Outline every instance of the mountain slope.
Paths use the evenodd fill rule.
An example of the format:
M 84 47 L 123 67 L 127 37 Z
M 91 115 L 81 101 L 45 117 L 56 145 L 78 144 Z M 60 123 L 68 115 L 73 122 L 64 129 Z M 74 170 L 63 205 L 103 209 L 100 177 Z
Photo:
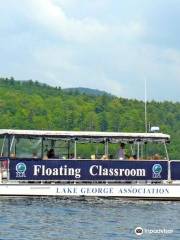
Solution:
M 0 128 L 29 129 L 69 130 L 82 130 L 113 131 L 144 132 L 144 103 L 141 101 L 124 99 L 103 94 L 102 96 L 94 96 L 87 94 L 83 94 L 76 92 L 68 92 L 64 91 L 60 88 L 54 88 L 47 85 L 31 81 L 16 81 L 13 79 L 6 79 L 0 78 L 0 116 L 1 114 Z M 153 101 L 147 103 L 148 111 L 148 121 L 153 125 L 160 126 L 161 132 L 172 134 L 172 144 L 169 148 L 170 152 L 170 157 L 173 159 L 179 159 L 180 139 L 180 103 L 164 102 L 157 102 Z
M 102 96 L 104 95 L 112 96 L 114 96 L 110 94 L 105 91 L 102 91 L 97 89 L 93 89 L 87 88 L 80 87 L 76 88 L 67 88 L 63 89 L 63 91 L 68 92 L 78 93 L 90 95 L 95 96 Z

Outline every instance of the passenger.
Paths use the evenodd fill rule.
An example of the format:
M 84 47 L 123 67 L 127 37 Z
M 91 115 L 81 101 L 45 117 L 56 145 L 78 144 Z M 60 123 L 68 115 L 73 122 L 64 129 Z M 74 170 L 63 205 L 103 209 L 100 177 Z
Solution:
M 48 160 L 48 159 L 47 155 L 44 155 L 43 158 L 43 160 Z
M 128 160 L 137 160 L 137 156 L 138 155 L 134 154 L 128 158 L 130 159 Z
M 125 158 L 125 143 L 121 143 L 120 146 L 120 147 L 118 151 L 118 159 L 120 160 L 124 160 Z
M 70 154 L 70 159 L 75 159 L 75 158 L 74 154 Z
M 160 160 L 161 158 L 159 154 L 155 154 L 153 158 L 153 160 Z
M 102 156 L 101 160 L 108 160 L 109 159 L 107 154 L 106 154 Z
M 34 151 L 32 154 L 32 157 L 36 159 L 37 157 L 38 159 L 37 155 L 36 151 L 35 153 Z
M 55 156 L 54 149 L 52 147 L 47 153 L 47 155 L 48 159 L 55 158 Z
M 11 153 L 10 156 L 11 158 L 15 158 L 16 157 L 15 153 Z
M 69 154 L 69 159 L 73 159 L 73 154 Z
M 91 156 L 91 160 L 96 160 L 96 155 L 94 154 L 92 155 Z
M 8 160 L 6 159 L 7 160 L 3 160 L 2 163 L 2 168 L 4 169 L 8 169 Z

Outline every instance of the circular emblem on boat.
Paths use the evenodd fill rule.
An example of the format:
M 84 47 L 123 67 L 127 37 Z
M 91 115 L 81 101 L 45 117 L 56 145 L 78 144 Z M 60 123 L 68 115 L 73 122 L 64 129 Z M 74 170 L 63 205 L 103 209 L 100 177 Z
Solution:
M 161 164 L 154 164 L 152 168 L 153 173 L 156 174 L 161 174 L 162 170 L 162 168 Z
M 136 227 L 135 230 L 135 234 L 139 236 L 143 234 L 143 229 L 140 227 Z
M 19 162 L 16 166 L 16 170 L 17 172 L 22 174 L 25 173 L 26 169 L 26 165 L 25 164 L 20 162 L 20 164 Z

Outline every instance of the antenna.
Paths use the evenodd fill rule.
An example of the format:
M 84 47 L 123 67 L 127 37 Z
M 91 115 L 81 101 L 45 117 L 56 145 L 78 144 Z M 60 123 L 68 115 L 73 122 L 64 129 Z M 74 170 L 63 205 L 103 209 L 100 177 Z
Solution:
M 145 120 L 145 131 L 147 134 L 147 81 L 145 77 L 145 90 L 144 88 L 145 92 L 145 95 L 144 93 L 145 100 L 144 98 L 145 106 L 144 104 L 145 110 L 144 108 L 145 111 L 144 112 L 145 116 L 144 114 Z

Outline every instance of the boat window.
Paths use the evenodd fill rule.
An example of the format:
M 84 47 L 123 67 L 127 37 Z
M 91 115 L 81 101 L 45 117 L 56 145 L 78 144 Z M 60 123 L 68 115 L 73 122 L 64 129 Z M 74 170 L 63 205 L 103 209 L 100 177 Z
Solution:
M 29 158 L 41 158 L 41 138 L 16 138 L 14 142 L 13 144 L 12 142 L 11 153 L 11 157 L 17 157 L 22 158 L 20 157 Z
M 1 136 L 0 139 L 0 154 L 1 158 L 3 156 L 8 156 L 8 140 L 6 136 Z
M 50 138 L 44 138 L 43 141 L 43 157 L 44 159 L 48 158 L 48 154 L 52 149 L 54 153 L 54 156 L 51 158 L 64 159 L 68 159 L 72 153 L 72 145 L 71 141 L 67 140 L 56 139 Z
M 97 159 L 101 158 L 102 155 L 104 155 L 104 148 L 102 143 L 96 143 L 91 142 L 87 143 L 77 143 L 77 157 L 79 157 L 81 159 Z
M 146 159 L 151 160 L 149 159 L 154 160 L 158 160 L 162 159 L 163 160 L 167 158 L 166 153 L 164 147 L 164 145 L 163 144 L 159 144 L 155 142 L 151 142 L 153 143 L 147 144 L 146 145 L 144 149 L 144 153 L 146 157 Z

